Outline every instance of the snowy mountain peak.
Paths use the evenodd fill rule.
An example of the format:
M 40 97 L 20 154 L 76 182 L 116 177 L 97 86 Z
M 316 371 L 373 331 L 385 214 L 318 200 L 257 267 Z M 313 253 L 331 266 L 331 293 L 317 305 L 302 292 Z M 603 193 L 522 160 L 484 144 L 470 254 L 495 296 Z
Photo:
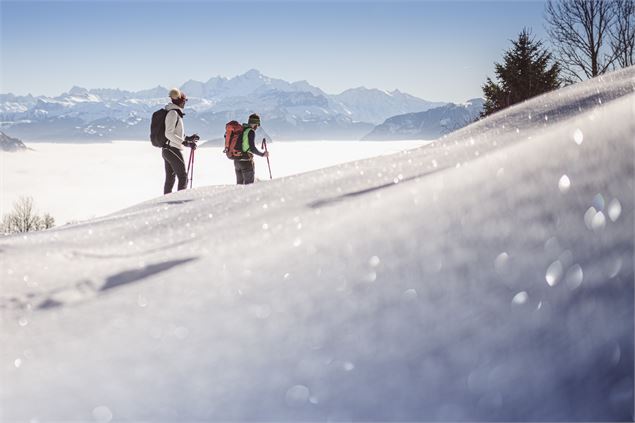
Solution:
M 468 100 L 462 104 L 466 107 L 468 107 L 472 106 L 482 108 L 482 107 L 484 104 L 485 100 L 482 98 L 475 98 Z
M 180 86 L 180 90 L 185 93 L 189 97 L 199 97 L 203 98 L 206 97 L 207 92 L 206 88 L 206 84 L 199 81 L 189 80 Z
M 138 98 L 145 99 L 163 98 L 167 98 L 169 90 L 165 87 L 158 85 L 156 87 L 146 90 L 139 91 L 135 93 Z
M 255 69 L 250 69 L 242 75 L 239 76 L 241 77 L 251 79 L 263 79 L 264 75 L 259 71 Z
M 371 89 L 361 86 L 355 88 L 349 89 L 333 97 L 340 103 L 344 105 L 345 109 L 356 111 L 354 119 L 377 124 L 381 123 L 388 117 L 408 113 L 420 112 L 447 104 L 439 102 L 434 103 L 396 91 L 390 92 L 374 88 Z
M 226 82 L 228 79 L 224 77 L 218 76 L 208 79 L 205 83 L 205 85 L 209 88 L 214 88 Z
M 83 96 L 88 94 L 89 92 L 86 88 L 75 86 L 73 86 L 68 92 L 69 95 L 76 96 Z
M 189 80 L 185 82 L 182 86 L 184 86 L 188 84 L 194 83 L 198 84 L 202 84 L 202 82 L 193 80 L 191 79 L 189 79 Z
M 357 87 L 351 88 L 343 91 L 343 92 L 339 94 L 340 96 L 344 95 L 348 95 L 362 93 L 367 93 L 368 91 L 372 91 L 372 89 L 369 89 L 363 86 L 359 86 Z M 380 90 L 375 90 L 378 91 Z
M 305 80 L 291 82 L 266 76 L 256 69 L 252 69 L 233 78 L 213 77 L 204 82 L 190 79 L 179 87 L 191 99 L 187 106 L 192 112 L 188 118 L 188 127 L 202 134 L 222 132 L 228 116 L 240 115 L 257 110 L 267 119 L 267 126 L 273 136 L 297 139 L 358 139 L 384 120 L 395 115 L 426 110 L 439 104 L 433 103 L 395 91 L 391 92 L 378 89 L 368 89 L 362 86 L 349 90 L 339 95 L 330 95 Z M 146 139 L 148 119 L 159 104 L 167 101 L 168 89 L 162 86 L 136 92 L 113 89 L 87 89 L 76 86 L 59 97 L 13 98 L 6 96 L 0 98 L 0 110 L 3 120 L 13 133 L 28 141 L 41 138 L 51 139 L 54 133 L 65 140 L 72 139 Z M 108 119 L 108 125 L 103 124 L 103 119 Z

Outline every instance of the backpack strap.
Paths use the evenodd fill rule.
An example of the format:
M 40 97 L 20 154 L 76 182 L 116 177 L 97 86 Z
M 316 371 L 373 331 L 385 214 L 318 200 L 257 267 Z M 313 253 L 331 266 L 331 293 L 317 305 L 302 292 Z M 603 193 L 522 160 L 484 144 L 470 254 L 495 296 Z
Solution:
M 242 138 L 241 151 L 244 152 L 248 152 L 250 147 L 249 144 L 249 132 L 254 130 L 250 127 L 248 127 L 244 129 Z
M 167 112 L 173 111 L 177 112 L 178 115 L 182 118 L 183 118 L 185 114 L 179 109 L 169 109 Z

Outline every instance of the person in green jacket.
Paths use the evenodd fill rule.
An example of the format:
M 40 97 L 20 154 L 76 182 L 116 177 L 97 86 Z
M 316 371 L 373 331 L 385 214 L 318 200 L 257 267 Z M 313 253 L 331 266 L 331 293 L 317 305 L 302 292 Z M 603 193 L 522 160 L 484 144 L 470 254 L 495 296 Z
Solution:
M 237 184 L 250 184 L 254 182 L 255 176 L 255 166 L 253 156 L 255 154 L 262 157 L 268 157 L 269 153 L 267 152 L 262 152 L 255 146 L 255 131 L 260 125 L 260 116 L 254 113 L 249 116 L 247 124 L 243 124 L 243 134 L 241 147 L 242 153 L 239 159 L 234 160 L 234 164 L 236 176 Z

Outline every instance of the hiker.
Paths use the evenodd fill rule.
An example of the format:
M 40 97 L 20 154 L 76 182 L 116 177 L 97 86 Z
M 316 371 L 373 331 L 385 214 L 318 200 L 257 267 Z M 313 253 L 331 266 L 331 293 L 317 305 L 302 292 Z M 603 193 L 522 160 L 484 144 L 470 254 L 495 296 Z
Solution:
M 234 160 L 234 164 L 236 176 L 237 184 L 250 184 L 254 182 L 255 176 L 255 166 L 253 158 L 253 154 L 263 157 L 268 157 L 269 153 L 258 150 L 255 144 L 255 131 L 260 125 L 260 116 L 254 113 L 249 116 L 247 124 L 243 124 L 243 129 L 241 149 L 242 153 L 239 158 Z
M 171 193 L 175 182 L 175 175 L 178 179 L 178 190 L 182 190 L 186 188 L 187 184 L 187 173 L 182 152 L 184 146 L 196 149 L 196 142 L 201 138 L 196 134 L 188 136 L 184 136 L 183 116 L 184 116 L 183 110 L 187 101 L 186 95 L 177 88 L 170 89 L 169 95 L 171 102 L 166 105 L 164 109 L 168 111 L 165 118 L 165 136 L 168 140 L 162 149 L 162 156 L 164 160 L 165 170 L 165 175 L 164 194 Z

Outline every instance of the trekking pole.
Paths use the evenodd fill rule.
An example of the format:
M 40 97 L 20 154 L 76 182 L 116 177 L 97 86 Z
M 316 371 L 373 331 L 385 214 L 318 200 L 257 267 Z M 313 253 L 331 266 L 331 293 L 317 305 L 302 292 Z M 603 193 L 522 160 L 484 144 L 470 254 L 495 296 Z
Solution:
M 265 150 L 264 151 L 268 153 L 266 140 L 267 139 L 263 138 L 261 148 Z M 272 178 L 270 163 L 268 155 L 266 158 L 267 160 L 268 167 L 270 178 L 271 180 Z
M 195 150 L 193 147 L 191 150 L 191 155 L 192 159 L 191 166 L 190 185 L 190 190 L 192 187 L 193 183 L 194 165 L 195 154 Z
M 190 190 L 192 187 L 193 181 L 194 161 L 194 149 L 191 149 L 189 158 L 187 171 L 188 177 L 190 184 Z

